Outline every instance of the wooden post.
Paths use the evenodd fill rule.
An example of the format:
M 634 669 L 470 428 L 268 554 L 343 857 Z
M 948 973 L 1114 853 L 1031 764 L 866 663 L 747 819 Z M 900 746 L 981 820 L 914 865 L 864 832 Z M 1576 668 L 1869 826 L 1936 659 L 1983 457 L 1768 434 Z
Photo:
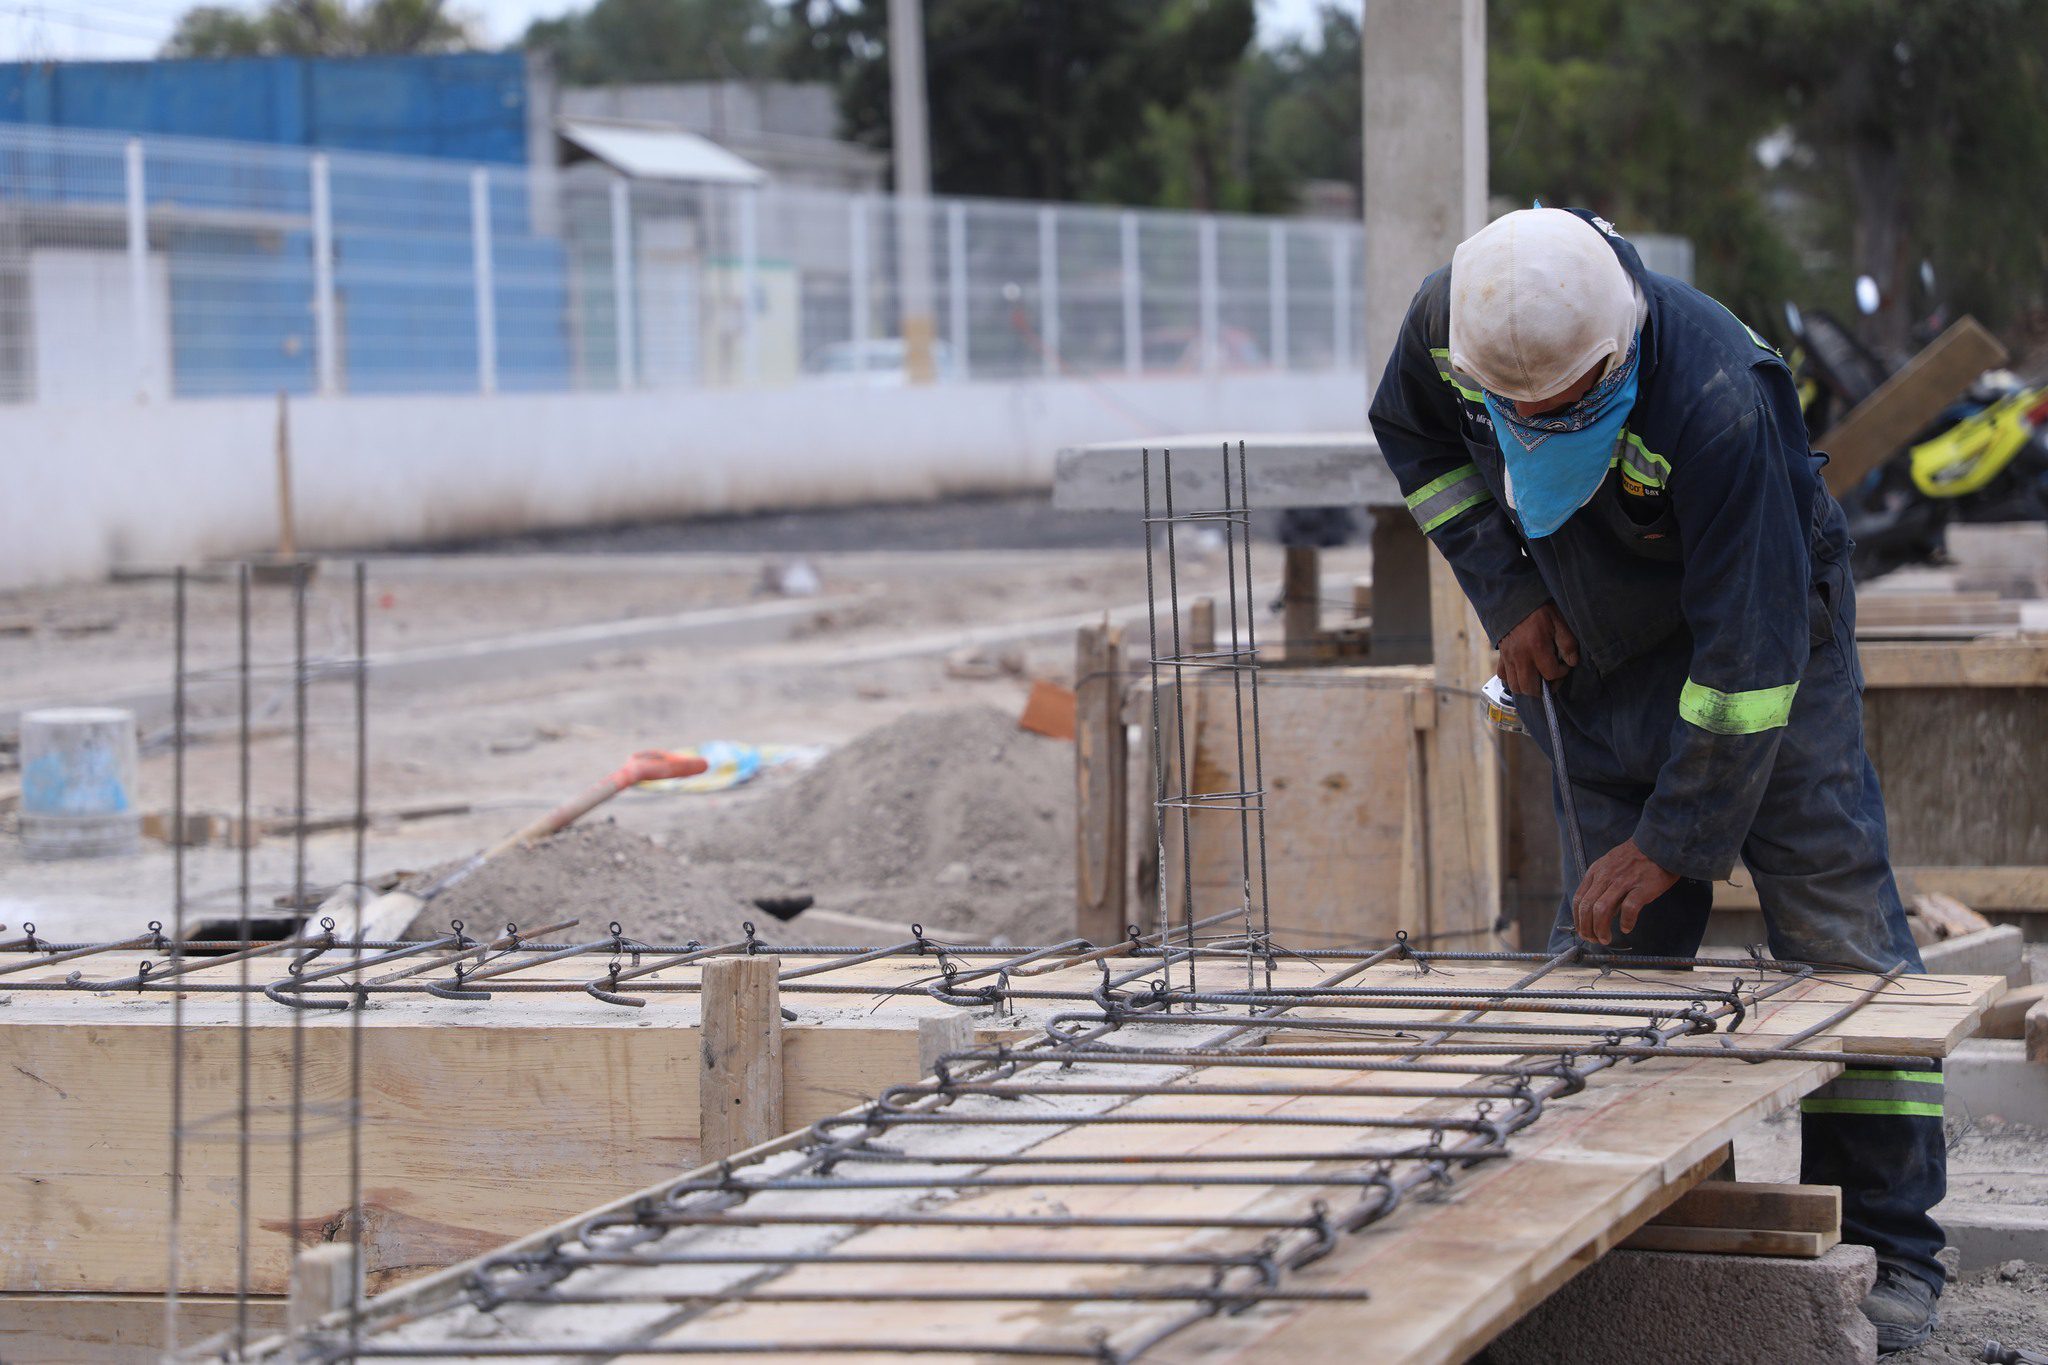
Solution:
M 765 955 L 714 959 L 704 965 L 702 983 L 701 1060 L 699 1088 L 701 1159 L 706 1162 L 720 1160 L 781 1135 L 784 1130 L 782 1021 L 779 1000 L 779 958 Z
M 287 1310 L 288 1331 L 294 1335 L 310 1330 L 326 1315 L 349 1307 L 354 1301 L 356 1289 L 356 1247 L 350 1243 L 335 1242 L 322 1244 L 298 1253 L 292 1263 Z
M 1369 612 L 1372 618 L 1371 655 L 1375 665 L 1427 663 L 1431 661 L 1430 562 L 1433 557 L 1429 543 L 1406 508 L 1379 508 L 1373 510 L 1372 550 L 1373 574 Z
M 1320 552 L 1314 546 L 1287 546 L 1284 552 L 1282 596 L 1283 611 L 1284 659 L 1290 663 L 1313 662 L 1321 657 L 1320 624 Z
M 949 1054 L 964 1051 L 973 1046 L 974 1038 L 973 1020 L 963 1012 L 933 1018 L 919 1019 L 918 1027 L 919 1077 L 933 1076 L 938 1060 Z
M 1127 734 L 1122 715 L 1122 629 L 1107 623 L 1082 627 L 1078 634 L 1076 664 L 1076 934 L 1100 945 L 1122 938 L 1127 924 L 1126 869 L 1129 855 Z
M 1208 596 L 1201 596 L 1193 599 L 1190 605 L 1189 614 L 1187 651 L 1193 653 L 1213 652 L 1217 646 L 1215 600 Z
M 287 563 L 296 556 L 293 495 L 287 394 L 281 389 L 278 394 L 275 445 L 275 465 L 279 520 L 278 559 Z

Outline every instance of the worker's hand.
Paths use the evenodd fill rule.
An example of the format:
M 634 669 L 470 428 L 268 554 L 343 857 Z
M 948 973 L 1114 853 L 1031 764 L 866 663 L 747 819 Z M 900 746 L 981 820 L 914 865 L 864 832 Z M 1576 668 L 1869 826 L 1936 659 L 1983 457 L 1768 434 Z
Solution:
M 1621 934 L 1633 933 L 1643 908 L 1670 889 L 1679 878 L 1650 859 L 1631 838 L 1592 863 L 1574 896 L 1573 907 L 1576 934 L 1586 943 L 1611 944 L 1618 919 Z
M 1578 644 L 1574 635 L 1554 603 L 1545 602 L 1500 640 L 1497 671 L 1512 692 L 1523 695 L 1537 695 L 1542 680 L 1559 681 L 1579 662 Z

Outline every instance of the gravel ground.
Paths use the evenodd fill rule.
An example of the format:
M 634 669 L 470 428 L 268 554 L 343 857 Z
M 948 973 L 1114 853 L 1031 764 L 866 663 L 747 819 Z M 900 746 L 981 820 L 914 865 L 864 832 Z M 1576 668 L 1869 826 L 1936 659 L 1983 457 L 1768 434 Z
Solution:
M 2048 1266 L 2015 1260 L 1998 1267 L 1985 1269 L 1951 1282 L 1939 1302 L 1940 1321 L 1932 1339 L 1922 1347 L 1886 1358 L 1897 1365 L 1934 1365 L 1981 1360 L 1985 1342 L 1994 1340 L 2004 1345 L 2048 1354 Z

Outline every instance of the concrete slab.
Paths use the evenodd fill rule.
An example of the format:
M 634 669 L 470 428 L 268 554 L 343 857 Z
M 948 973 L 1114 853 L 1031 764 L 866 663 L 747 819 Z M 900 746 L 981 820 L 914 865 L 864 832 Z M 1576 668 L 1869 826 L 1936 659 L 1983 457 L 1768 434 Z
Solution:
M 1240 438 L 1245 444 L 1249 501 L 1254 508 L 1325 506 L 1404 506 L 1402 495 L 1369 430 L 1283 434 L 1212 433 L 1113 441 L 1061 449 L 1057 457 L 1053 505 L 1062 510 L 1141 511 L 1144 503 L 1143 451 L 1152 451 L 1155 504 L 1164 498 L 1163 450 L 1172 450 L 1176 511 L 1212 508 L 1223 505 L 1221 450 L 1227 443 L 1234 452 Z
M 1950 1247 L 1959 1253 L 1961 1274 L 2017 1259 L 2036 1263 L 2048 1263 L 2048 1210 L 2038 1206 L 1975 1203 L 1961 1204 L 1949 1200 L 1935 1211 Z
M 1663 1365 L 1745 1365 L 1758 1361 L 1798 1361 L 1808 1365 L 1859 1365 L 1876 1360 L 1875 1330 L 1858 1306 L 1875 1279 L 1875 1254 L 1867 1247 L 1842 1244 L 1814 1260 L 1628 1251 L 1613 1251 L 1580 1274 L 1491 1343 L 1481 1359 L 1491 1365 L 1636 1365 L 1652 1359 Z
M 1947 1114 L 1951 1120 L 1995 1115 L 2007 1121 L 2048 1129 L 2048 1065 L 2027 1061 L 2024 1041 L 1975 1039 L 1961 1043 L 1945 1062 Z
M 2031 984 L 2032 974 L 2026 959 L 2025 935 L 2018 926 L 1998 925 L 1989 929 L 1926 945 L 1920 950 L 1927 972 L 1932 975 L 2003 975 L 2013 987 Z

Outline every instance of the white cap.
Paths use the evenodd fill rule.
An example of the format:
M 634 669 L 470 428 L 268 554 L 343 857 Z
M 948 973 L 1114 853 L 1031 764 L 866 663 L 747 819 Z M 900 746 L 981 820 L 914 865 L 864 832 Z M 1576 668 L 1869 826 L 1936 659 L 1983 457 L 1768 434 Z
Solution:
M 1565 390 L 1598 362 L 1622 360 L 1640 323 L 1638 295 L 1632 279 L 1597 227 L 1563 209 L 1534 208 L 1505 214 L 1461 244 L 1453 254 L 1449 335 L 1450 363 L 1502 398 L 1526 403 L 1548 399 Z

